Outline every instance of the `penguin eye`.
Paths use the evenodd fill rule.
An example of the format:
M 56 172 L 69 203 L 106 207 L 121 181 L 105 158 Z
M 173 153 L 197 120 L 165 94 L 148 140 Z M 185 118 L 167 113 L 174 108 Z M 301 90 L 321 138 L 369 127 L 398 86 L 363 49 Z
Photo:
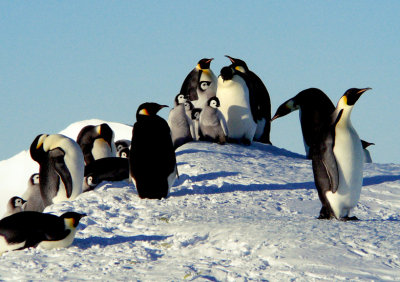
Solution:
M 211 83 L 210 81 L 201 81 L 200 84 L 200 88 L 203 92 L 204 91 L 208 89 Z
M 87 177 L 87 184 L 90 186 L 94 185 L 93 184 L 93 178 L 94 177 L 91 176 Z
M 127 158 L 127 153 L 125 152 L 124 151 L 121 155 L 122 158 Z

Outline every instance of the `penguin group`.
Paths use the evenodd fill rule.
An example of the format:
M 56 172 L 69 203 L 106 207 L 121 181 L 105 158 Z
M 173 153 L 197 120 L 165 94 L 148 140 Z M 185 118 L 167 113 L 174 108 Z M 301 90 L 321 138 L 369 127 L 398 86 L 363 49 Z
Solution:
M 0 221 L 0 253 L 32 247 L 55 248 L 66 247 L 72 244 L 79 222 L 86 214 L 68 211 L 60 216 L 44 213 L 46 207 L 58 202 L 75 200 L 80 194 L 94 189 L 103 181 L 128 181 L 133 183 L 141 199 L 162 199 L 168 197 L 169 191 L 179 176 L 175 151 L 186 143 L 201 141 L 221 144 L 232 143 L 247 145 L 257 142 L 272 145 L 270 137 L 271 122 L 296 110 L 300 111 L 300 122 L 307 159 L 311 160 L 315 184 L 322 205 L 318 219 L 356 220 L 356 216 L 350 216 L 350 212 L 357 204 L 361 195 L 363 164 L 372 160 L 367 147 L 374 144 L 360 139 L 350 120 L 350 116 L 355 103 L 369 88 L 351 88 L 344 93 L 335 107 L 327 95 L 318 88 L 305 89 L 279 106 L 275 114 L 271 119 L 271 104 L 269 92 L 260 77 L 250 70 L 245 61 L 226 55 L 230 64 L 222 68 L 217 78 L 210 67 L 214 58 L 202 58 L 185 78 L 179 92 L 175 97 L 167 121 L 158 115 L 159 111 L 169 106 L 151 102 L 142 103 L 136 110 L 136 121 L 133 125 L 131 140 L 115 140 L 115 134 L 107 123 L 84 126 L 75 140 L 60 134 L 38 134 L 30 146 L 30 155 L 39 165 L 39 171 L 29 178 L 27 188 L 23 195 L 10 198 L 5 215 Z

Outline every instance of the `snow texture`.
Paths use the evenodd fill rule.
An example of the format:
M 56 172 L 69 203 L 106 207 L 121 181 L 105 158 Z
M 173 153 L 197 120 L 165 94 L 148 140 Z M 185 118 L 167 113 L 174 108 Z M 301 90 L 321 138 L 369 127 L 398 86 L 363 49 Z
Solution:
M 82 194 L 74 201 L 56 204 L 46 208 L 45 212 L 59 215 L 69 210 L 89 214 L 81 220 L 74 243 L 69 248 L 48 250 L 34 248 L 5 253 L 0 258 L 0 280 L 74 280 L 215 281 L 291 281 L 375 280 L 384 281 L 398 281 L 400 274 L 400 219 L 399 215 L 400 197 L 400 164 L 364 164 L 364 182 L 359 203 L 352 213 L 361 221 L 350 222 L 317 220 L 321 205 L 318 198 L 313 179 L 311 162 L 300 155 L 272 146 L 255 143 L 250 146 L 224 145 L 202 142 L 191 142 L 177 149 L 177 159 L 180 176 L 173 186 L 167 199 L 159 200 L 143 200 L 139 198 L 133 184 L 125 182 L 103 182 L 93 191 Z M 1 204 L 3 210 L 10 196 L 21 195 L 25 190 L 29 176 L 38 170 L 36 163 L 31 160 L 29 152 L 25 151 L 8 160 L 0 162 Z M 75 139 L 81 127 L 90 124 L 99 124 L 104 121 L 90 120 L 73 124 L 60 133 Z M 116 123 L 109 123 L 116 135 L 115 140 L 131 138 L 131 127 Z

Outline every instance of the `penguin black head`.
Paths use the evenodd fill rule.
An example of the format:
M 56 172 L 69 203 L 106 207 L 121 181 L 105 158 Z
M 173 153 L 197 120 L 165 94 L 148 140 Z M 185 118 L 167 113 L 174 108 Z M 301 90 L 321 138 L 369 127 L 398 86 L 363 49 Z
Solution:
M 211 61 L 215 58 L 209 58 L 211 59 L 206 58 L 202 58 L 204 59 L 201 59 L 198 63 L 197 67 L 202 70 L 207 69 L 211 68 L 210 67 Z
M 111 144 L 114 133 L 110 126 L 108 124 L 104 123 L 98 126 L 97 125 L 97 129 L 100 137 L 101 136 L 111 147 Z
M 191 119 L 194 120 L 198 120 L 200 116 L 200 112 L 203 110 L 200 108 L 194 108 L 191 113 Z
M 15 196 L 11 198 L 10 197 L 9 203 L 10 207 L 14 208 L 21 207 L 27 202 L 27 201 L 21 198 L 22 197 Z
M 82 148 L 83 144 L 91 143 L 96 139 L 102 138 L 103 139 L 107 142 L 110 147 L 113 139 L 114 133 L 110 126 L 108 124 L 104 123 L 96 126 L 92 125 L 88 125 L 82 128 L 77 137 L 77 142 Z
M 192 102 L 191 101 L 187 101 L 184 103 L 185 109 L 185 111 L 190 111 L 194 109 L 194 106 Z
M 234 74 L 234 70 L 231 67 L 227 66 L 221 69 L 220 74 L 221 78 L 225 81 L 226 80 L 232 80 Z
M 348 90 L 347 90 L 340 100 L 341 101 L 343 101 L 346 105 L 350 106 L 354 106 L 354 105 L 363 93 L 372 88 L 364 88 L 362 89 L 352 88 Z
M 200 90 L 202 91 L 206 91 L 208 89 L 212 82 L 210 81 L 200 81 L 199 86 Z
M 48 136 L 47 134 L 40 134 L 35 138 L 30 147 L 30 152 L 32 159 L 39 163 L 43 160 L 46 154 L 46 152 L 43 145 L 45 140 Z
M 298 109 L 299 109 L 299 105 L 296 103 L 294 99 L 290 99 L 278 107 L 278 108 L 275 114 L 271 120 L 271 122 L 276 119 L 280 117 L 284 116 Z
M 157 114 L 160 109 L 161 111 L 161 109 L 169 106 L 165 105 L 161 105 L 157 103 L 150 102 L 146 102 L 146 103 L 141 104 L 138 109 L 136 115 L 137 118 L 141 116 L 153 116 Z
M 228 58 L 229 58 L 232 63 L 230 67 L 234 68 L 234 69 L 239 71 L 243 73 L 245 73 L 249 71 L 249 69 L 247 65 L 243 60 L 235 58 L 233 58 L 227 55 L 224 56 Z
M 179 93 L 179 94 L 176 95 L 174 102 L 175 102 L 175 106 L 185 103 L 187 99 L 186 98 L 184 94 Z
M 39 175 L 39 173 L 36 173 L 32 174 L 29 180 L 31 185 L 36 185 L 40 184 Z
M 70 224 L 72 228 L 73 227 L 75 228 L 78 226 L 80 219 L 88 215 L 84 214 L 82 214 L 74 212 L 67 212 L 63 214 L 60 217 Z
M 220 101 L 218 97 L 212 97 L 207 101 L 207 105 L 213 108 L 217 108 L 220 107 Z

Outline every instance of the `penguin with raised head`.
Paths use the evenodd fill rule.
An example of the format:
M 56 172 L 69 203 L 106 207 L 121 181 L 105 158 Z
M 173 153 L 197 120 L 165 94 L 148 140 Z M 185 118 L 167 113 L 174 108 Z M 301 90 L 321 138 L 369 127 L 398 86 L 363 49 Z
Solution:
M 228 131 L 225 119 L 221 112 L 219 111 L 220 103 L 218 97 L 211 97 L 208 101 L 207 106 L 204 107 L 200 114 L 199 121 L 200 130 L 202 133 L 203 139 L 207 141 L 214 142 L 221 144 L 225 144 L 226 138 L 228 135 Z
M 130 145 L 131 141 L 129 140 L 122 139 L 115 142 L 115 143 L 117 154 L 116 152 L 117 157 L 123 158 L 127 158 L 129 157 L 129 153 Z
M 9 216 L 0 220 L 0 254 L 1 254 L 7 251 L 19 250 L 31 247 L 38 247 L 46 249 L 59 248 L 67 247 L 73 243 L 77 227 L 81 218 L 86 215 L 74 212 L 67 212 L 60 216 L 32 211 L 26 211 Z
M 26 203 L 26 201 L 22 198 L 17 196 L 13 196 L 15 197 L 10 198 L 8 202 L 6 207 L 6 211 L 4 215 L 2 216 L 5 217 L 10 216 L 10 215 L 24 211 L 24 207 Z
M 217 82 L 217 78 L 210 68 L 210 65 L 213 58 L 202 58 L 198 63 L 194 69 L 188 74 L 183 83 L 181 87 L 180 93 L 181 93 L 198 108 L 202 108 L 207 104 L 208 99 L 216 95 Z
M 250 102 L 249 89 L 244 78 L 245 74 L 229 66 L 222 68 L 218 79 L 217 96 L 219 98 L 221 105 L 219 109 L 223 115 L 226 121 L 228 130 L 228 142 L 233 142 L 242 143 L 249 146 L 252 142 L 256 132 L 257 126 L 256 119 L 253 117 Z
M 33 174 L 32 174 L 28 181 L 26 190 L 22 196 L 22 198 L 26 199 L 27 203 L 25 205 L 24 210 L 27 211 L 33 211 L 42 212 L 45 208 L 41 194 L 40 185 L 39 173 L 35 173 Z
M 371 143 L 364 140 L 361 140 L 364 154 L 364 162 L 367 163 L 371 163 L 373 162 L 369 151 L 367 148 L 372 145 L 376 145 L 373 143 Z
M 77 142 L 81 148 L 84 155 L 84 159 L 86 165 L 93 161 L 97 159 L 108 157 L 116 157 L 116 149 L 114 141 L 114 132 L 108 124 L 104 123 L 96 126 L 92 125 L 86 126 L 82 128 L 77 137 Z
M 173 143 L 175 149 L 176 149 L 186 143 L 193 141 L 195 133 L 194 125 L 191 118 L 187 114 L 185 105 L 187 104 L 186 99 L 183 94 L 179 93 L 181 94 L 176 95 L 174 103 L 174 108 L 170 110 L 168 118 L 168 124 L 171 130 L 171 136 Z
M 231 62 L 230 67 L 244 74 L 243 77 L 249 89 L 250 106 L 253 118 L 257 125 L 256 131 L 253 139 L 256 141 L 267 144 L 271 144 L 270 137 L 271 104 L 269 94 L 267 89 L 265 85 L 261 79 L 254 72 L 249 69 L 247 65 L 243 60 L 231 57 L 227 55 L 226 56 Z
M 82 187 L 84 175 L 84 159 L 82 151 L 78 144 L 72 139 L 60 134 L 46 135 L 48 134 L 42 134 L 37 136 L 31 145 L 30 152 L 32 159 L 39 163 L 40 167 L 39 172 L 41 194 L 44 206 L 63 201 L 74 200 L 78 195 L 82 193 Z
M 351 122 L 350 117 L 353 108 L 356 102 L 362 94 L 371 88 L 358 89 L 352 87 L 341 97 L 331 117 L 331 123 L 327 124 L 321 131 L 319 143 L 312 147 L 312 164 L 315 183 L 322 206 L 320 213 L 319 219 L 329 219 L 334 218 L 342 220 L 355 220 L 358 218 L 349 216 L 350 210 L 356 206 L 360 197 L 363 179 L 363 171 L 364 155 L 361 141 Z
M 168 196 L 169 189 L 173 184 L 177 175 L 177 168 L 175 152 L 171 137 L 171 132 L 167 122 L 162 118 L 157 115 L 158 111 L 163 108 L 168 106 L 162 105 L 155 103 L 143 103 L 138 108 L 136 115 L 136 122 L 133 126 L 131 148 L 129 157 L 130 167 L 130 176 L 134 183 L 140 198 L 160 199 Z
M 318 88 L 309 88 L 300 92 L 295 96 L 286 101 L 279 106 L 271 121 L 284 116 L 294 111 L 299 110 L 299 114 L 303 140 L 307 158 L 311 160 L 310 147 L 317 142 L 317 138 L 320 134 L 321 129 L 331 120 L 331 115 L 335 109 L 334 105 L 326 94 Z

